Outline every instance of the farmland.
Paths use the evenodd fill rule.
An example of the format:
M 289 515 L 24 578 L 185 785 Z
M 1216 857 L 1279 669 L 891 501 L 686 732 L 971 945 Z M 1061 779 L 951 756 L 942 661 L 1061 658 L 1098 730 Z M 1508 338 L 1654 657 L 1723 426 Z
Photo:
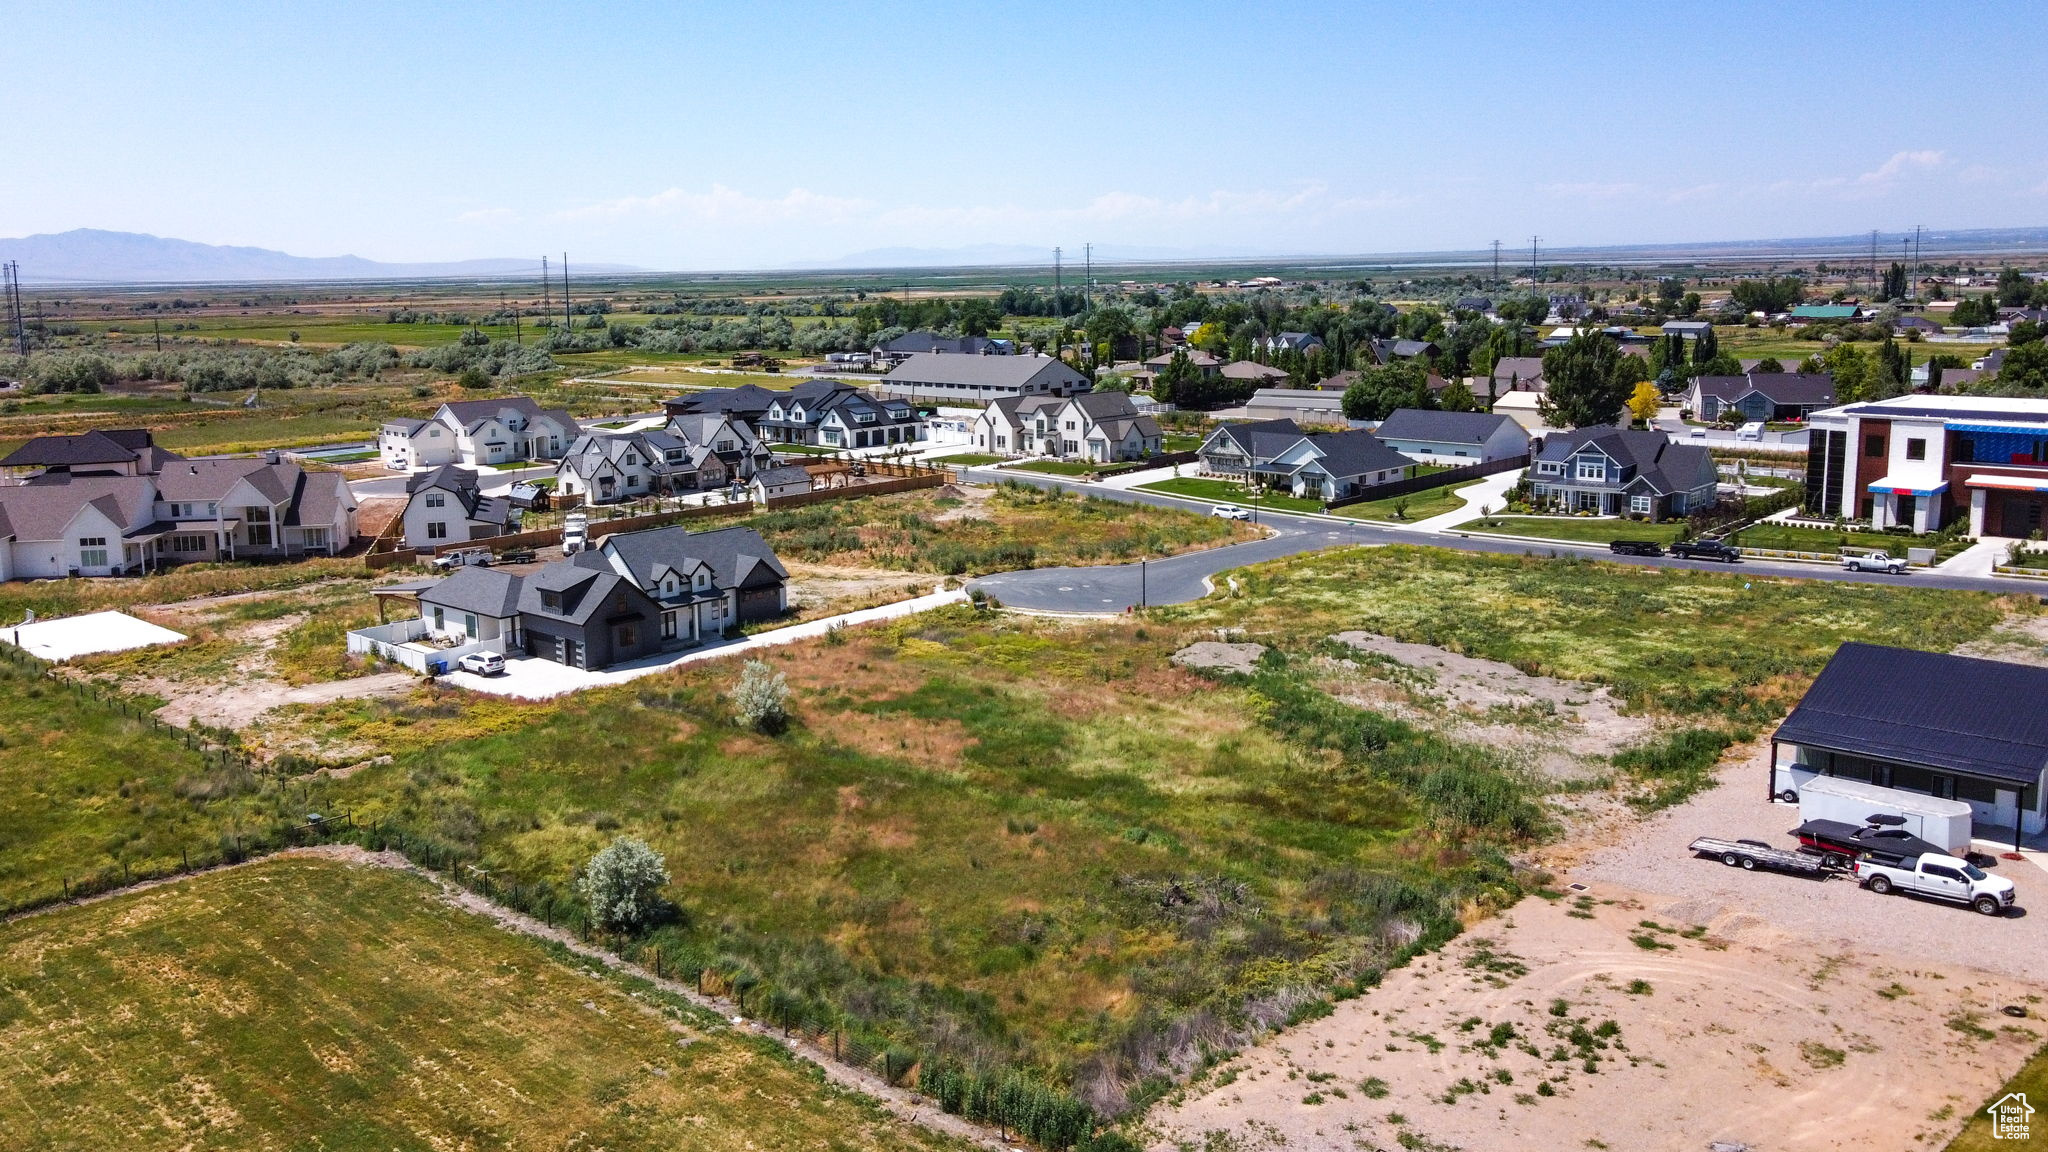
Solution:
M 181 1147 L 198 1149 L 303 1146 L 365 1150 L 397 1147 L 816 1148 L 936 1149 L 961 1147 L 831 1086 L 770 1042 L 732 1032 L 717 1017 L 441 902 L 426 881 L 387 870 L 303 857 L 274 859 L 80 907 L 62 909 L 0 928 L 0 1123 L 11 1147 Z M 180 1037 L 173 1058 L 165 1037 Z

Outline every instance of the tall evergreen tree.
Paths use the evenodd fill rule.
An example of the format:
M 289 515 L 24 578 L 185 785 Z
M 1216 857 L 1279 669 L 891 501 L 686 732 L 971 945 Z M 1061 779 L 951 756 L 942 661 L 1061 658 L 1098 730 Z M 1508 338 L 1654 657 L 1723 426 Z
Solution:
M 1549 423 L 1577 428 L 1609 423 L 1617 419 L 1629 394 L 1629 385 L 1620 381 L 1628 373 L 1622 369 L 1620 348 L 1612 339 L 1592 330 L 1581 329 L 1564 345 L 1550 349 L 1544 355 L 1544 376 L 1548 386 L 1541 407 Z
M 1712 327 L 1708 326 L 1695 341 L 1692 352 L 1692 361 L 1696 367 L 1706 365 L 1717 357 L 1719 353 L 1717 338 Z

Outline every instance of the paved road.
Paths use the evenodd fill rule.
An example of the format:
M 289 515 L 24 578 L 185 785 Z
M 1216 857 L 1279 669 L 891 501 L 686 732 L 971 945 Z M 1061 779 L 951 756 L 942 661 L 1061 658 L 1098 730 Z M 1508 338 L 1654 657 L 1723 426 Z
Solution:
M 1412 529 L 1340 523 L 1310 517 L 1267 511 L 1260 514 L 1260 523 L 1274 532 L 1270 538 L 1153 561 L 1118 565 L 1033 569 L 989 575 L 970 582 L 1009 607 L 1046 612 L 1115 614 L 1138 604 L 1164 605 L 1197 599 L 1207 594 L 1206 579 L 1228 569 L 1339 545 L 1423 544 L 1477 552 L 1542 555 L 1574 554 L 1595 555 L 1615 562 L 1707 571 L 1731 571 L 1729 564 L 1681 559 L 1613 556 L 1605 546 L 1557 542 L 1540 544 L 1416 532 Z M 1752 560 L 1731 567 L 1733 571 L 1772 576 L 2036 594 L 2044 590 L 2032 582 L 1926 573 L 1899 577 L 1847 572 L 1831 566 Z M 1013 480 L 1045 487 L 1065 488 L 1107 498 L 1156 506 L 1205 510 L 1209 504 L 1140 491 L 1123 491 L 1058 478 L 989 469 L 968 469 L 963 474 L 977 481 Z

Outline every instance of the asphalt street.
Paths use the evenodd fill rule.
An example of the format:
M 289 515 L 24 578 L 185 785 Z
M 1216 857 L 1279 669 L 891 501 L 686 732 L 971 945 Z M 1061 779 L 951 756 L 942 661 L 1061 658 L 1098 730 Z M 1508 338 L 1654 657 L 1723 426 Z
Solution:
M 1133 606 L 1181 603 L 1207 595 L 1212 577 L 1229 569 L 1333 546 L 1416 544 L 1490 553 L 1597 556 L 1612 562 L 1704 571 L 1751 572 L 1767 576 L 2038 594 L 2042 587 L 2027 581 L 1942 575 L 1930 572 L 1899 576 L 1848 572 L 1832 566 L 1753 560 L 1732 565 L 1674 558 L 1614 556 L 1605 546 L 1555 542 L 1537 543 L 1421 532 L 1403 528 L 1340 523 L 1287 513 L 1261 512 L 1258 522 L 1273 533 L 1264 539 L 1152 561 L 1101 566 L 1033 569 L 994 574 L 970 582 L 969 589 L 980 588 L 1007 607 L 1043 612 L 1117 614 Z M 1209 504 L 1147 492 L 1118 490 L 1057 478 L 984 468 L 965 470 L 964 475 L 981 482 L 1009 480 L 1155 506 L 1205 511 Z

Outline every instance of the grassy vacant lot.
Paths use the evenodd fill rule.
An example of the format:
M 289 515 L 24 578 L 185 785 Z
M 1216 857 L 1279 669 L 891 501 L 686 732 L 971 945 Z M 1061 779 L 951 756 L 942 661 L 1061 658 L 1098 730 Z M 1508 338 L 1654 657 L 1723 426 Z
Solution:
M 435 898 L 426 881 L 381 869 L 294 857 L 198 876 L 163 888 L 44 915 L 0 928 L 0 1112 L 12 1148 L 512 1148 L 952 1148 L 961 1146 L 890 1117 L 868 1102 L 833 1088 L 770 1042 L 739 1035 L 649 986 L 602 974 L 558 949 L 504 932 Z
M 172 734 L 48 679 L 32 676 L 10 663 L 0 662 L 0 845 L 0 909 L 49 897 L 97 875 L 118 874 L 123 863 L 140 875 L 176 868 L 185 855 L 212 860 L 238 835 L 245 844 L 252 835 L 269 831 L 282 816 L 282 798 L 247 773 L 219 766 Z
M 986 495 L 976 488 L 959 497 L 929 491 L 824 503 L 756 516 L 743 522 L 757 528 L 782 557 L 806 562 L 855 565 L 957 575 L 1067 564 L 1105 563 L 1147 555 L 1156 557 L 1253 536 L 1250 529 L 1192 512 L 1155 508 L 1007 482 Z
M 1231 481 L 1192 477 L 1178 477 L 1139 485 L 1139 489 L 1218 502 L 1251 505 L 1254 501 L 1253 494 L 1244 486 Z M 1288 511 L 1320 512 L 1324 509 L 1321 501 L 1296 498 L 1282 493 L 1268 492 L 1257 498 L 1259 507 Z
M 289 589 L 331 580 L 369 581 L 360 559 L 317 559 L 262 565 L 203 564 L 180 567 L 164 574 L 138 578 L 80 578 L 0 584 L 0 621 L 18 622 L 26 610 L 33 610 L 42 618 L 111 609 L 127 609 L 138 605 L 182 602 L 197 598 Z
M 1485 528 L 1470 524 L 1471 530 L 1603 545 L 1615 539 L 1646 540 L 1669 544 L 1676 540 L 1686 526 L 1684 521 L 1649 523 L 1607 518 L 1588 518 L 1537 516 L 1492 517 Z

